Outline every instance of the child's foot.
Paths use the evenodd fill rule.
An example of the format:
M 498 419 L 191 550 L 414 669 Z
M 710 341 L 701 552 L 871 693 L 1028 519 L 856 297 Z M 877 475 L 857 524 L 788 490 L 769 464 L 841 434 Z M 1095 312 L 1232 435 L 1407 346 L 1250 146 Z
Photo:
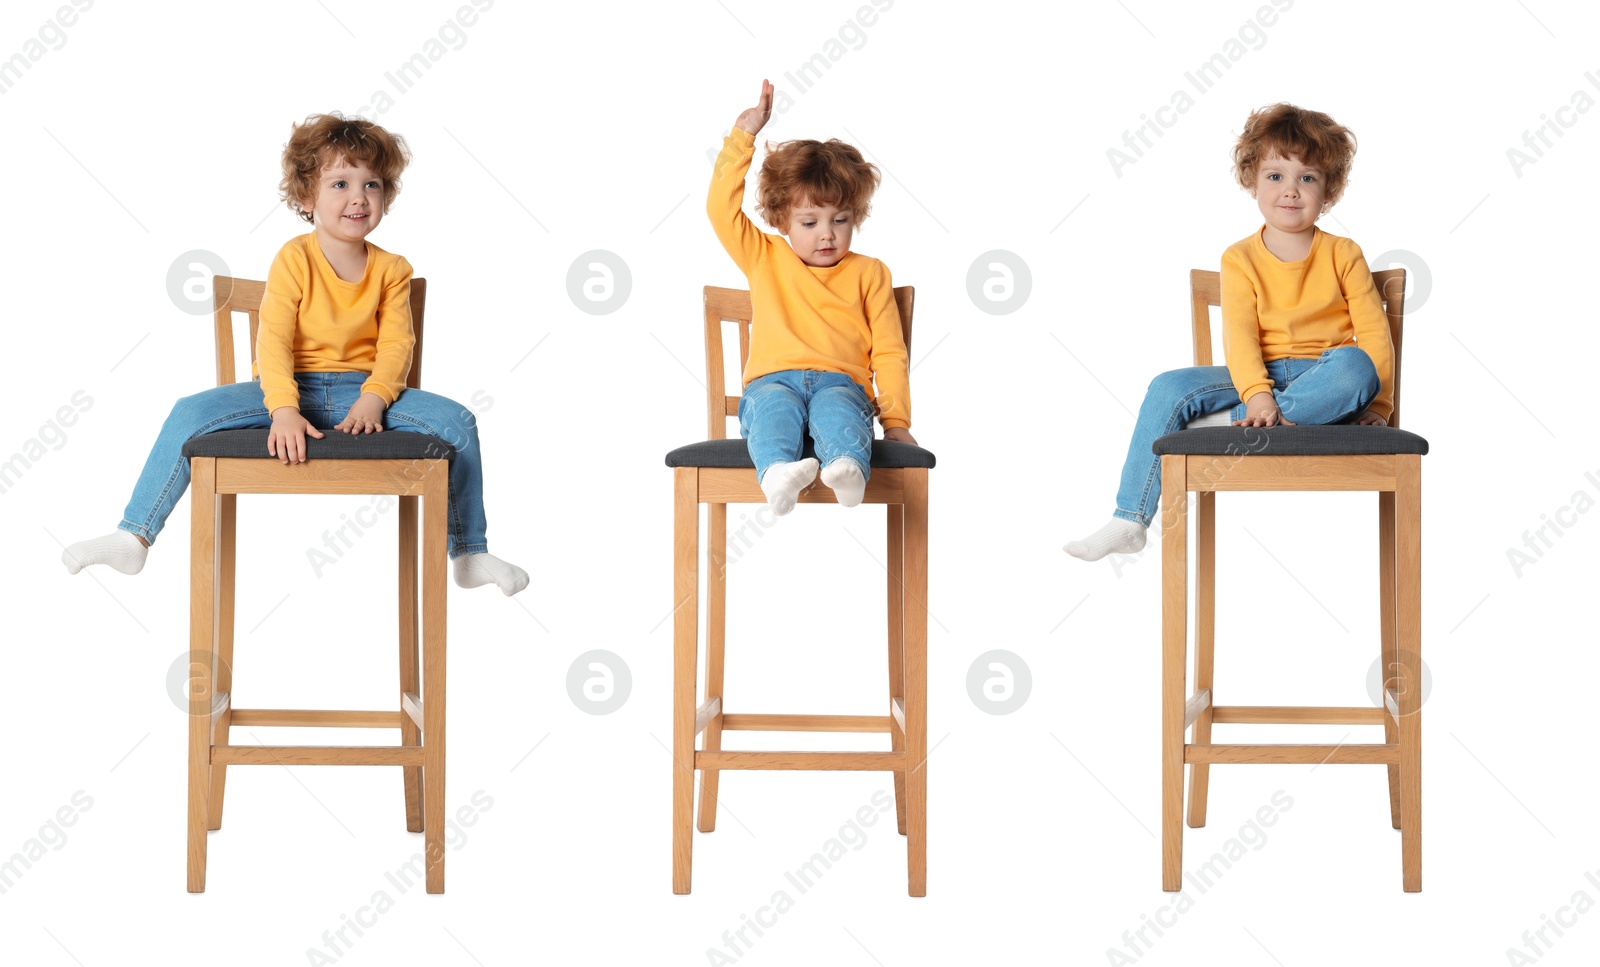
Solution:
M 1204 415 L 1188 422 L 1185 428 L 1213 427 L 1218 426 L 1232 426 L 1231 410 L 1225 410 L 1216 413 Z
M 760 486 L 774 514 L 781 517 L 794 509 L 799 493 L 813 482 L 817 475 L 819 464 L 816 458 L 806 458 L 798 461 L 770 465 L 763 476 Z
M 821 471 L 820 478 L 822 483 L 834 491 L 838 504 L 845 507 L 853 507 L 859 505 L 863 499 L 866 482 L 864 474 L 860 466 L 853 458 L 841 457 L 836 459 Z
M 529 582 L 529 576 L 523 569 L 485 552 L 463 554 L 453 561 L 453 572 L 455 583 L 462 588 L 473 588 L 492 583 L 496 584 L 505 595 L 511 596 L 525 589 Z
M 1084 539 L 1066 544 L 1064 548 L 1069 555 L 1087 561 L 1096 561 L 1112 553 L 1130 554 L 1138 552 L 1145 546 L 1147 528 L 1135 522 L 1114 518 L 1109 523 Z
M 107 565 L 125 574 L 136 574 L 141 571 L 146 559 L 148 547 L 137 535 L 119 529 L 105 536 L 72 544 L 63 551 L 61 559 L 71 574 L 77 574 L 83 567 L 94 564 Z

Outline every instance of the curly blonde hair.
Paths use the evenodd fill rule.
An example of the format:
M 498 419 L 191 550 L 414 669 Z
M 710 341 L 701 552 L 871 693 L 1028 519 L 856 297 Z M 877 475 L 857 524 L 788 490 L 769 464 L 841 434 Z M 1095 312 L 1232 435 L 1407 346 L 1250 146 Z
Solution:
M 283 177 L 278 187 L 281 199 L 304 221 L 314 222 L 312 211 L 318 191 L 318 176 L 323 169 L 343 161 L 364 166 L 376 173 L 383 183 L 383 210 L 385 215 L 401 188 L 400 175 L 412 159 L 404 139 L 371 121 L 358 117 L 347 118 L 338 112 L 308 116 L 304 122 L 292 125 L 291 138 L 284 147 L 281 163 Z
M 763 161 L 759 175 L 756 207 L 768 224 L 782 231 L 786 230 L 792 207 L 806 199 L 816 205 L 832 206 L 852 211 L 857 225 L 870 214 L 870 201 L 881 180 L 879 169 L 867 161 L 856 148 L 835 138 L 824 142 L 813 140 L 795 140 L 767 146 L 768 153 Z
M 1326 113 L 1305 109 L 1286 103 L 1279 103 L 1251 112 L 1233 150 L 1234 173 L 1240 185 L 1248 191 L 1254 191 L 1256 177 L 1262 160 L 1274 153 L 1283 158 L 1298 158 L 1302 164 L 1321 169 L 1325 177 L 1324 212 L 1340 199 L 1346 186 L 1356 147 L 1355 135 L 1348 128 L 1337 123 Z

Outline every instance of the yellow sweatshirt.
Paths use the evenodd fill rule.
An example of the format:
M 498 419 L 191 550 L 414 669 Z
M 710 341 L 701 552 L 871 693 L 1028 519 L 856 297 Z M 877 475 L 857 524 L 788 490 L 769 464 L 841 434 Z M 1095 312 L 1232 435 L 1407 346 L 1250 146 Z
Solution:
M 370 373 L 361 390 L 377 394 L 390 406 L 405 388 L 414 343 L 409 297 L 413 269 L 403 257 L 389 253 L 368 242 L 365 273 L 358 283 L 340 280 L 311 232 L 288 241 L 277 253 L 270 270 L 260 311 L 254 374 L 260 378 L 267 410 L 300 404 L 294 373 L 362 371 Z
M 1361 249 L 1352 240 L 1316 230 L 1308 257 L 1298 262 L 1283 262 L 1268 250 L 1262 237 L 1263 229 L 1229 247 L 1222 256 L 1221 279 L 1222 336 L 1227 367 L 1242 402 L 1259 392 L 1273 390 L 1263 362 L 1283 358 L 1315 358 L 1328 349 L 1357 344 L 1371 358 L 1380 379 L 1381 391 L 1368 409 L 1387 420 L 1393 409 L 1394 357 L 1389 328 L 1380 297 Z
M 911 419 L 907 356 L 889 269 L 880 261 L 851 251 L 833 267 L 817 268 L 805 264 L 782 236 L 763 234 L 742 211 L 745 181 L 754 154 L 754 136 L 735 127 L 726 139 L 715 166 L 707 201 L 707 212 L 719 240 L 747 278 L 753 307 L 749 354 L 743 375 L 744 384 L 769 373 L 788 370 L 813 370 L 846 374 L 872 398 L 874 375 L 879 389 L 875 397 L 882 426 L 909 428 Z

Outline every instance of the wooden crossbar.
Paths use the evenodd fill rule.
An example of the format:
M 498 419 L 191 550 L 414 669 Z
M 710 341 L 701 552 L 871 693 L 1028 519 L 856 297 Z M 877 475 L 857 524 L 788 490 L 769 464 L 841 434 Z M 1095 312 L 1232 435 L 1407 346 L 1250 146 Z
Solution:
M 906 768 L 907 756 L 902 752 L 807 752 L 785 751 L 699 751 L 694 754 L 694 769 L 705 769 L 852 771 L 901 771 Z
M 285 709 L 236 709 L 231 710 L 231 726 L 284 727 L 322 727 L 377 728 L 400 727 L 400 713 L 395 711 Z
M 1213 722 L 1218 723 L 1285 724 L 1383 724 L 1384 710 L 1373 707 L 1230 706 L 1213 707 Z
M 1352 744 L 1330 745 L 1308 744 L 1210 744 L 1212 745 L 1185 745 L 1183 761 L 1188 764 L 1389 764 L 1399 762 L 1399 746 L 1395 744 Z
M 424 764 L 424 749 L 419 746 L 372 747 L 366 746 L 242 746 L 219 745 L 211 747 L 211 765 L 385 765 L 420 766 Z
M 855 733 L 868 733 L 889 732 L 893 726 L 890 716 L 849 715 L 781 714 L 724 713 L 722 728 L 726 731 L 840 732 Z

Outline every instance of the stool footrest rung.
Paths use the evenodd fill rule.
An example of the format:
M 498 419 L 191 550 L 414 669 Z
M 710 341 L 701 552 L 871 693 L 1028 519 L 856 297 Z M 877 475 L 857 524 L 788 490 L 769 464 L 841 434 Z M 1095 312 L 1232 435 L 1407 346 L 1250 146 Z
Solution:
M 889 732 L 893 727 L 893 719 L 889 716 L 853 715 L 779 714 L 723 713 L 722 727 L 724 731 L 842 732 L 867 733 Z
M 694 769 L 793 770 L 836 771 L 905 771 L 907 758 L 904 752 L 847 752 L 747 751 L 697 751 L 694 756 Z
M 244 709 L 234 708 L 231 714 L 230 724 L 234 726 L 287 727 L 335 727 L 368 728 L 399 727 L 401 723 L 401 713 L 397 711 L 284 709 Z
M 1213 706 L 1213 723 L 1284 724 L 1383 724 L 1385 711 L 1375 707 L 1313 707 L 1291 706 Z
M 419 746 L 241 746 L 217 745 L 211 748 L 211 765 L 383 765 L 420 766 L 424 764 L 424 749 Z
M 1189 764 L 1399 764 L 1399 744 L 1349 744 L 1329 745 L 1307 744 L 1222 744 L 1200 745 L 1189 744 L 1184 747 L 1183 762 Z

